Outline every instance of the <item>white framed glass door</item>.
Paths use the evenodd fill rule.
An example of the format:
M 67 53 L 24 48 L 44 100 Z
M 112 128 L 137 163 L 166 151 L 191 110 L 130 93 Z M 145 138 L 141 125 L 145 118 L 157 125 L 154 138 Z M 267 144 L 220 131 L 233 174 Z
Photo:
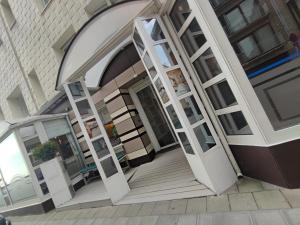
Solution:
M 112 146 L 108 136 L 102 123 L 89 93 L 85 85 L 84 81 L 77 81 L 68 84 L 64 84 L 64 88 L 81 129 L 87 143 L 107 191 L 113 203 L 117 202 L 125 196 L 130 190 L 129 186 L 126 179 Z
M 232 185 L 236 180 L 236 176 L 232 167 L 225 153 L 222 145 L 192 82 L 188 73 L 184 66 L 170 37 L 159 15 L 148 18 L 136 18 L 133 37 L 134 43 L 148 73 L 150 79 L 155 89 L 163 107 L 170 121 L 196 179 L 210 188 L 217 193 L 221 193 Z
M 175 134 L 163 109 L 158 98 L 149 78 L 146 78 L 132 87 L 131 87 L 129 91 L 136 106 L 141 119 L 149 136 L 149 137 L 156 152 L 173 146 L 178 144 Z

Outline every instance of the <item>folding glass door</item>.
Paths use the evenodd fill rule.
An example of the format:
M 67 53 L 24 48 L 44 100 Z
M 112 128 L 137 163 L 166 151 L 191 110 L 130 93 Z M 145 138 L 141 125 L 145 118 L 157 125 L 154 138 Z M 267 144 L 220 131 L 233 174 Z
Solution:
M 95 106 L 83 81 L 75 81 L 77 82 L 66 84 L 64 86 L 65 90 L 75 114 L 81 129 L 98 169 L 107 191 L 113 203 L 116 202 L 128 193 L 130 189 L 127 182 L 109 139 L 95 107 Z
M 236 180 L 236 176 L 210 120 L 189 76 L 161 19 L 158 15 L 150 18 L 136 18 L 133 37 L 134 43 L 146 69 L 163 107 L 170 121 L 193 172 L 198 181 L 209 187 L 217 193 L 220 193 L 232 185 Z

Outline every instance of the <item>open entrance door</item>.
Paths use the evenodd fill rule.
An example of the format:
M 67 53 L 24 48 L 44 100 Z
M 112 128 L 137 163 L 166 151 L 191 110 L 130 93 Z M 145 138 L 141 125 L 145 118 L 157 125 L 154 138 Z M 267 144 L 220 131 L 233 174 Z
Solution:
M 128 184 L 118 160 L 102 123 L 89 93 L 83 81 L 78 81 L 68 84 L 64 84 L 64 88 L 68 97 L 88 146 L 91 152 L 109 196 L 113 203 L 117 202 L 127 194 L 130 190 Z
M 236 175 L 226 155 L 222 145 L 202 103 L 195 89 L 191 79 L 180 58 L 162 21 L 159 16 L 154 16 L 150 18 L 137 18 L 135 21 L 133 40 L 137 50 L 143 62 L 152 83 L 168 118 L 171 121 L 172 127 L 178 139 L 194 175 L 198 181 L 210 188 L 216 193 L 221 193 L 231 186 L 236 180 Z

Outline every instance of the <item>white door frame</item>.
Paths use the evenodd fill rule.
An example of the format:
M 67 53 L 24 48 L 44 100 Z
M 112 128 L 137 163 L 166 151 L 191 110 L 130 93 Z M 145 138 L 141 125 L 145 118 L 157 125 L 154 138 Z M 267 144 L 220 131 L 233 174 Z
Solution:
M 159 151 L 178 144 L 176 140 L 176 135 L 175 137 L 174 131 L 169 122 L 168 118 L 167 118 L 163 109 L 160 104 L 158 96 L 157 96 L 155 91 L 149 78 L 147 76 L 146 78 L 138 82 L 129 88 L 129 92 L 135 105 L 141 119 L 153 146 L 156 152 L 160 152 Z M 156 136 L 155 132 L 154 132 L 147 116 L 143 108 L 137 95 L 137 91 L 138 92 L 142 90 L 150 85 L 151 90 L 154 91 L 154 96 L 158 102 L 159 106 L 160 106 L 160 110 L 162 110 L 163 116 L 170 130 L 175 142 L 166 146 L 161 147 Z

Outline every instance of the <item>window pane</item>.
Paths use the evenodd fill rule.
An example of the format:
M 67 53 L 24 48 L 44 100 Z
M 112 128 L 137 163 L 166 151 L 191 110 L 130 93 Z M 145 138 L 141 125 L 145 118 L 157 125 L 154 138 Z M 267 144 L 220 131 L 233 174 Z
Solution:
M 206 91 L 213 105 L 216 110 L 232 106 L 237 104 L 237 102 L 227 82 L 227 81 L 224 80 L 211 86 L 206 89 Z
M 49 190 L 47 184 L 44 182 L 40 184 L 41 189 L 43 194 L 45 195 L 49 193 Z
M 174 55 L 172 51 L 167 43 L 165 43 L 163 44 L 155 45 L 154 48 L 158 57 L 159 60 L 163 67 L 168 68 L 173 66 L 177 64 L 177 62 Z
M 247 24 L 239 8 L 237 8 L 224 15 L 224 20 L 226 24 L 227 30 L 229 33 L 233 33 L 238 31 L 245 27 L 246 27 Z
M 183 127 L 182 126 L 174 109 L 172 105 L 168 105 L 170 106 L 166 107 L 168 113 L 175 128 L 175 129 L 179 129 Z
M 83 100 L 76 103 L 80 116 L 81 114 L 82 119 L 84 119 L 88 117 L 93 115 L 93 113 L 90 107 L 88 100 Z
M 71 93 L 74 99 L 77 99 L 85 96 L 85 94 L 82 87 L 80 82 L 78 81 L 73 83 L 72 83 L 68 85 Z
M 139 35 L 137 30 L 135 29 L 133 36 L 134 41 L 136 45 L 138 52 L 139 50 L 140 55 L 142 55 L 143 51 L 144 51 L 145 47 L 141 38 L 140 35 Z
M 248 23 L 252 23 L 254 21 L 258 19 L 264 15 L 264 13 L 257 1 L 258 0 L 244 0 L 240 5 L 240 7 L 242 11 L 248 22 Z
M 180 101 L 185 112 L 188 118 L 190 123 L 193 124 L 198 121 L 202 119 L 203 119 L 203 117 L 199 108 L 193 96 L 189 96 L 181 100 Z
M 181 40 L 189 56 L 192 56 L 206 41 L 206 39 L 198 23 L 195 18 L 194 18 L 190 24 L 187 29 L 183 34 L 181 38 Z
M 32 150 L 36 147 L 41 144 L 41 143 L 38 137 L 31 139 L 24 142 L 25 147 L 27 152 L 29 153 L 33 151 Z
M 92 142 L 93 145 L 99 159 L 109 154 L 110 154 L 110 153 L 106 144 L 104 138 L 99 138 L 101 139 L 98 139 Z
M 261 52 L 257 44 L 252 36 L 249 36 L 239 42 L 238 43 L 237 45 L 239 53 L 238 55 L 241 61 L 244 62 L 248 61 L 253 58 L 261 54 Z
M 143 60 L 147 68 L 149 73 L 152 78 L 152 79 L 156 76 L 157 72 L 148 53 L 149 52 L 146 52 Z
M 113 157 L 110 157 L 106 159 L 102 161 L 101 160 L 101 165 L 107 178 L 111 177 L 112 176 L 117 173 L 118 173 L 118 171 L 114 162 L 112 158 Z
M 200 79 L 203 83 L 220 74 L 222 71 L 213 53 L 210 48 L 207 50 L 199 57 L 193 62 L 194 68 L 195 68 Z
M 167 103 L 169 100 L 169 98 L 164 87 L 163 86 L 162 82 L 161 81 L 159 77 L 155 82 L 155 85 L 163 102 L 163 103 Z
M 173 24 L 177 31 L 179 31 L 185 21 L 190 14 L 191 10 L 189 7 L 188 2 L 185 0 L 177 0 L 174 5 L 171 11 L 170 16 Z
M 27 139 L 29 138 L 37 135 L 35 127 L 32 125 L 33 126 L 29 126 L 20 128 L 19 133 L 20 131 L 20 135 L 22 139 Z
M 177 96 L 180 96 L 186 93 L 190 92 L 190 89 L 184 76 L 182 73 L 181 69 L 177 68 L 179 69 L 177 69 L 170 71 L 167 72 L 167 75 L 175 91 Z
M 89 120 L 85 122 L 84 123 L 86 130 L 90 138 L 94 138 L 100 135 L 101 133 L 100 129 L 97 122 L 96 123 L 96 119 L 92 118 L 94 119 Z
M 227 1 L 228 0 L 210 0 L 211 4 L 215 7 L 216 7 L 223 3 Z
M 193 154 L 193 155 L 195 154 L 191 145 L 190 144 L 190 143 L 185 133 L 183 132 L 179 132 L 181 133 L 178 133 L 180 139 L 182 143 L 184 149 L 187 154 Z
M 255 32 L 255 36 L 259 46 L 260 46 L 263 52 L 265 52 L 271 50 L 271 49 L 276 47 L 279 43 L 279 42 L 274 33 L 272 29 L 269 25 L 266 25 Z
M 39 181 L 45 180 L 44 179 L 44 177 L 42 172 L 40 168 L 38 168 L 34 170 L 35 173 L 38 180 Z
M 0 144 L 0 168 L 2 172 L 4 180 L 7 186 L 8 191 L 14 203 L 35 197 L 36 195 L 32 183 L 31 177 L 24 159 L 22 155 L 21 150 L 16 139 L 15 134 L 11 134 L 4 140 Z
M 165 37 L 161 29 L 161 28 L 156 19 L 148 19 L 143 21 L 143 26 L 146 31 L 151 37 L 154 41 L 159 41 L 157 40 L 165 39 Z
M 248 124 L 242 112 L 241 111 L 235 112 L 228 114 L 218 116 L 224 129 L 227 135 L 251 135 L 252 133 Z
M 206 123 L 203 124 L 195 128 L 194 129 L 195 134 L 199 143 L 200 144 L 203 151 L 204 152 L 205 152 L 211 148 L 216 145 L 215 141 Z

